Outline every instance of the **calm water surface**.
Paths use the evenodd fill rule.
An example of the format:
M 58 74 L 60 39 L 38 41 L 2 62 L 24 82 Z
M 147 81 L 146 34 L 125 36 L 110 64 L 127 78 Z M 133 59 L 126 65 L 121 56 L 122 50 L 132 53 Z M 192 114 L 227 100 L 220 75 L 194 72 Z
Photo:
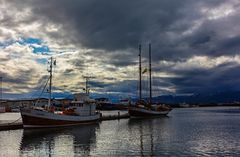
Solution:
M 0 131 L 0 156 L 60 156 L 110 156 L 108 157 L 117 156 L 197 156 L 240 156 L 240 108 L 229 108 L 223 107 L 221 108 L 202 108 L 180 109 L 175 109 L 168 115 L 170 117 L 149 119 L 128 119 L 109 121 L 104 121 L 97 125 L 90 125 L 82 127 L 75 127 L 60 129 L 48 129 L 26 130 L 21 129 L 8 131 Z

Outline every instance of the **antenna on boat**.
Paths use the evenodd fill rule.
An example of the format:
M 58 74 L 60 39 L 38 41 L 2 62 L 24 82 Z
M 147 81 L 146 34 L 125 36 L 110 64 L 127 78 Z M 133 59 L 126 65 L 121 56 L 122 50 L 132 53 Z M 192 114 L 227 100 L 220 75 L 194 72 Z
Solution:
M 139 98 L 141 101 L 142 97 L 142 74 L 141 61 L 141 44 L 139 44 Z
M 151 42 L 149 45 L 149 85 L 150 89 L 149 98 L 149 103 L 151 106 L 152 102 L 152 83 L 151 78 L 152 80 L 151 75 Z
M 90 90 L 88 85 L 89 79 L 93 78 L 95 77 L 88 76 L 84 76 L 82 77 L 86 79 L 85 86 L 85 91 L 88 96 Z

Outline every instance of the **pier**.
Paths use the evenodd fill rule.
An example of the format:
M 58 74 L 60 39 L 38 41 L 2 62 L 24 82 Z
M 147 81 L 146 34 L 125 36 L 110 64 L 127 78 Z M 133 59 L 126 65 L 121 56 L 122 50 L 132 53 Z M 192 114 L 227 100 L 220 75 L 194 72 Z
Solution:
M 10 130 L 19 129 L 23 128 L 23 124 L 22 123 L 21 118 L 19 118 L 10 122 L 4 123 L 0 123 L 0 131 L 5 130 Z M 128 113 L 122 113 L 122 114 L 119 112 L 112 114 L 108 115 L 104 114 L 101 114 L 100 119 L 100 121 L 102 121 L 117 120 L 130 118 L 130 117 Z M 11 113 L 14 114 L 21 114 L 19 113 Z
M 11 130 L 23 128 L 22 122 L 18 122 L 14 123 L 8 123 L 0 124 L 0 131 L 3 130 Z
M 116 115 L 104 115 L 100 117 L 100 121 L 114 120 L 121 119 L 125 119 L 130 118 L 129 114 L 127 113 L 120 115 L 119 113 Z

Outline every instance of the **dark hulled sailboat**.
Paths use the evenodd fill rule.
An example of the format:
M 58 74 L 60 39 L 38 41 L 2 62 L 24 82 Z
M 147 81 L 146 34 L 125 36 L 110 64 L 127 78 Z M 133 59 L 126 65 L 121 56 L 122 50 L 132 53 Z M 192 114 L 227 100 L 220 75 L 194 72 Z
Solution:
M 149 87 L 150 85 L 149 94 L 149 102 L 147 102 L 143 99 L 142 98 L 142 82 L 141 84 L 142 79 L 141 74 L 142 76 L 141 59 L 141 45 L 139 45 L 139 99 L 136 103 L 135 105 L 130 105 L 128 110 L 130 117 L 149 117 L 166 116 L 172 109 L 168 106 L 157 104 L 153 104 L 152 99 L 152 92 L 151 73 L 151 44 L 149 44 Z

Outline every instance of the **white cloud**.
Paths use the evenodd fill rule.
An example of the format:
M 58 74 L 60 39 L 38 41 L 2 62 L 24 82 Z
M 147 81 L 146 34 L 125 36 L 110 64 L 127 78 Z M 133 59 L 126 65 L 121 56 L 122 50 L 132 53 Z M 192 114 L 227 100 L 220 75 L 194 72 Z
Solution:
M 230 0 L 231 2 L 230 4 L 229 1 L 213 8 L 209 8 L 206 6 L 202 8 L 201 7 L 201 12 L 206 15 L 207 19 L 212 20 L 216 20 L 218 19 L 227 17 L 232 15 L 236 12 L 236 8 L 234 7 L 240 2 L 235 0 Z
M 206 69 L 210 69 L 218 66 L 222 64 L 231 62 L 235 62 L 239 64 L 240 64 L 240 55 L 238 55 L 231 57 L 232 56 L 228 56 L 214 57 L 216 58 L 212 57 L 211 58 L 207 56 L 195 56 L 189 59 L 185 62 L 178 62 L 174 65 L 174 69 L 183 69 L 188 70 L 198 68 Z

